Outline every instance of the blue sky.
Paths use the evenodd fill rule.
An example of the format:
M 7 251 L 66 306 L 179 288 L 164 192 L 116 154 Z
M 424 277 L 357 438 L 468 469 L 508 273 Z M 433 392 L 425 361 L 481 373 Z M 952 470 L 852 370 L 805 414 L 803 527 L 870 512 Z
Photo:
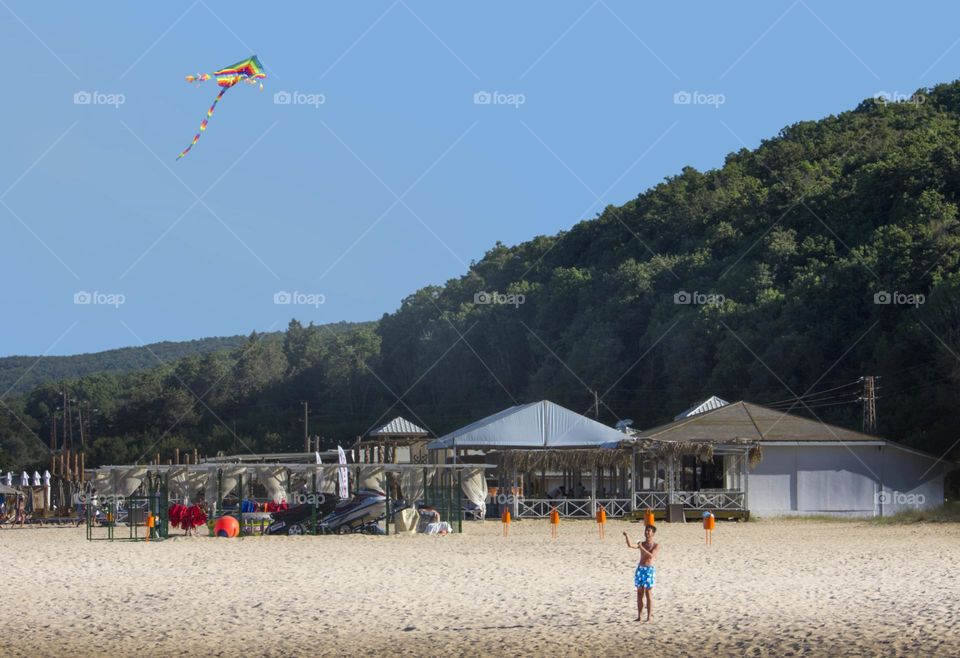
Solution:
M 0 273 L 5 283 L 0 354 L 72 354 L 151 342 L 282 329 L 291 317 L 316 322 L 377 319 L 418 288 L 456 277 L 498 240 L 510 244 L 570 227 L 610 203 L 621 204 L 689 164 L 703 170 L 721 165 L 725 154 L 774 135 L 786 124 L 840 112 L 879 92 L 904 94 L 958 76 L 960 8 L 942 3 L 763 1 L 730 3 L 550 2 L 425 3 L 412 0 L 364 2 L 48 2 L 0 0 L 0 39 L 9 65 L 0 111 Z M 268 70 L 263 93 L 245 84 L 227 92 L 200 143 L 180 162 L 174 157 L 188 144 L 217 91 L 215 84 L 188 85 L 184 75 L 212 71 L 256 52 Z M 276 304 L 278 292 L 299 293 L 292 304 Z

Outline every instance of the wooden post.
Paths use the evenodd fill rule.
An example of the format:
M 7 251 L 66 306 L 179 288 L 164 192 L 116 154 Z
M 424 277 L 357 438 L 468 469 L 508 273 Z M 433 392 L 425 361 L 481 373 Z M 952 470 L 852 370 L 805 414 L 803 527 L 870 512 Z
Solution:
M 630 474 L 631 481 L 630 486 L 630 504 L 629 508 L 631 512 L 636 511 L 637 479 L 637 448 L 635 444 L 632 448 L 632 456 Z
M 180 451 L 178 447 L 174 449 L 174 458 L 173 460 L 175 465 L 180 465 Z
M 82 485 L 84 481 L 85 461 L 85 453 L 81 452 L 80 455 L 80 464 L 79 479 Z
M 741 469 L 741 486 L 743 493 L 743 510 L 749 512 L 748 488 L 749 478 L 748 471 L 749 453 L 749 449 L 742 454 L 741 459 L 742 464 Z
M 597 509 L 597 469 L 595 465 L 591 469 L 591 515 L 595 517 Z

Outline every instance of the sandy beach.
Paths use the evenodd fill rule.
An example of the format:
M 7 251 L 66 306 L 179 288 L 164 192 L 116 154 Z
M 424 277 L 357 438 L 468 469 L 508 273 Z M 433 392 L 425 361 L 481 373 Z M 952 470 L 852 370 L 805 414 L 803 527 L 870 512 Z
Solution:
M 465 524 L 465 534 L 445 537 L 278 537 L 241 539 L 178 538 L 152 543 L 87 542 L 81 528 L 0 530 L 6 586 L 2 654 L 21 656 L 112 655 L 166 656 L 171 655 L 261 656 L 374 654 L 383 655 L 624 655 L 650 651 L 654 655 L 944 655 L 960 653 L 960 630 L 954 622 L 960 598 L 960 527 L 950 524 L 882 527 L 852 522 L 776 521 L 718 524 L 712 548 L 704 545 L 703 531 L 697 524 L 659 526 L 661 546 L 653 623 L 636 623 L 632 575 L 636 553 L 625 548 L 620 532 L 640 535 L 640 525 L 611 521 L 601 543 L 592 522 L 563 522 L 558 540 L 551 540 L 546 520 L 514 523 L 506 540 L 495 522 Z

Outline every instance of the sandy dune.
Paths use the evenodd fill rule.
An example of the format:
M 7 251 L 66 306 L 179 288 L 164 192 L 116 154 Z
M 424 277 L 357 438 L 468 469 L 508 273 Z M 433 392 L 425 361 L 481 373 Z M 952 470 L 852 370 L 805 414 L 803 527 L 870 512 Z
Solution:
M 960 600 L 960 527 L 954 525 L 879 527 L 866 524 L 778 521 L 718 525 L 713 547 L 706 547 L 698 525 L 661 525 L 658 539 L 662 542 L 653 624 L 636 623 L 632 580 L 635 552 L 625 549 L 620 532 L 640 533 L 639 525 L 611 521 L 602 543 L 592 522 L 564 522 L 554 542 L 544 520 L 513 523 L 509 539 L 501 538 L 499 522 L 467 523 L 465 535 L 445 537 L 278 537 L 245 539 L 181 538 L 147 544 L 86 542 L 82 529 L 0 530 L 0 553 L 7 591 L 0 654 L 39 656 L 98 655 L 328 655 L 366 653 L 400 655 L 663 655 L 957 655 L 960 651 L 960 629 L 955 622 Z

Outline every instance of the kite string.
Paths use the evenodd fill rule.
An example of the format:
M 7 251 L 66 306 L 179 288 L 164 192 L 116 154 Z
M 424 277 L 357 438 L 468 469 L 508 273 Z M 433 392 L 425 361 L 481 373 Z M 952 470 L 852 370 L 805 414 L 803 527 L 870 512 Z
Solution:
M 202 120 L 199 131 L 195 136 L 192 141 L 177 157 L 178 160 L 185 156 L 199 140 L 202 134 L 206 129 L 209 119 L 211 118 L 217 104 L 229 87 L 224 87 L 219 93 L 208 110 L 206 117 Z

